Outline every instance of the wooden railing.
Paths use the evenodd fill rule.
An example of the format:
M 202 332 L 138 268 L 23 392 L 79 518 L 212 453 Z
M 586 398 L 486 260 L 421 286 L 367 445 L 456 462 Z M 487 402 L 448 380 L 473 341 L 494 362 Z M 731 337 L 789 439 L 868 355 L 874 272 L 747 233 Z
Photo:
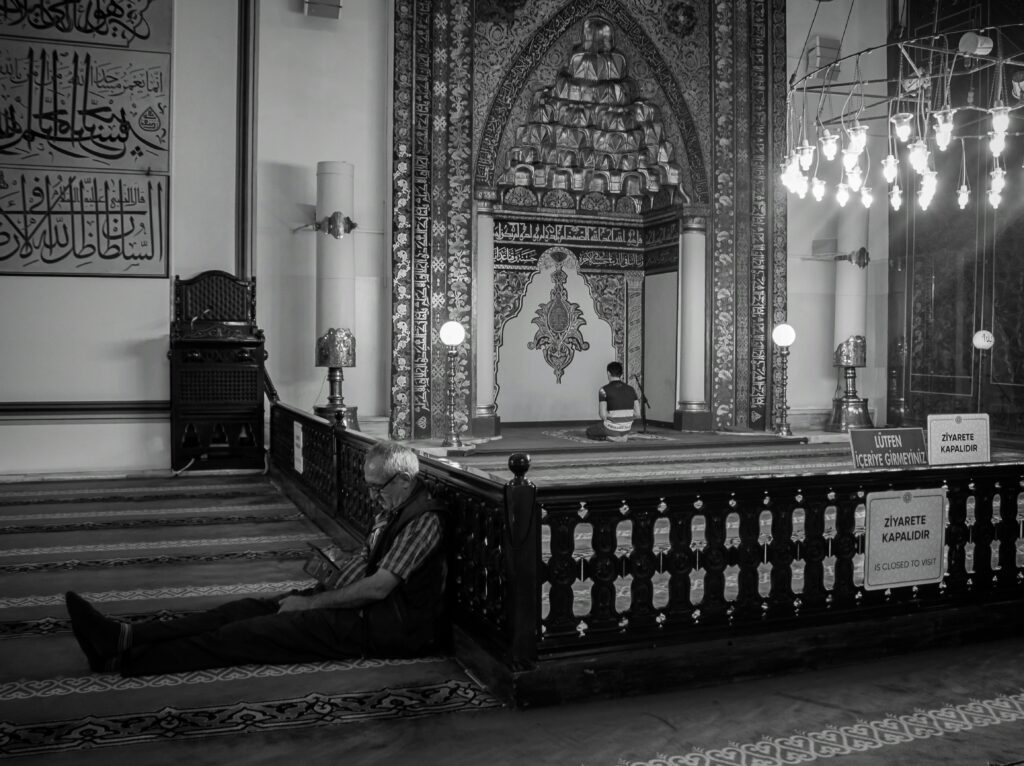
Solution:
M 528 479 L 529 457 L 514 454 L 508 464 L 515 478 L 509 482 L 429 456 L 421 456 L 421 474 L 433 493 L 446 500 L 451 621 L 513 673 L 530 671 L 541 664 L 616 650 L 631 652 L 751 634 L 838 624 L 992 603 L 1024 604 L 1024 466 L 1017 463 L 818 475 L 624 482 L 616 487 L 534 487 Z M 272 409 L 272 455 L 275 469 L 309 495 L 349 531 L 362 536 L 369 528 L 374 511 L 362 474 L 364 455 L 375 440 L 278 403 Z M 865 499 L 869 492 L 933 488 L 947 489 L 945 542 L 946 574 L 940 584 L 867 591 L 864 587 Z M 302 432 L 302 458 L 297 471 L 294 450 L 296 423 Z
M 271 461 L 273 468 L 302 490 L 324 512 L 332 515 L 337 504 L 338 488 L 336 481 L 334 428 L 329 422 L 280 402 L 273 402 L 271 408 Z M 296 456 L 295 447 L 301 440 L 301 452 Z
M 447 461 L 420 455 L 421 475 L 433 494 L 443 499 L 447 506 L 446 533 L 449 549 L 448 600 L 451 619 L 509 664 L 517 667 L 532 662 L 537 652 L 539 588 L 517 573 L 524 570 L 536 580 L 539 557 L 539 527 L 536 521 L 533 485 L 525 482 L 506 484 L 485 474 L 466 471 Z M 355 537 L 364 538 L 372 524 L 374 509 L 363 475 L 365 453 L 376 440 L 285 405 L 272 406 L 272 461 L 276 472 L 299 487 L 323 511 Z M 302 460 L 296 463 L 294 450 L 296 427 L 302 431 Z M 531 557 L 532 566 L 524 567 L 521 557 Z M 529 463 L 523 462 L 520 471 L 525 472 Z
M 991 599 L 1024 599 L 1024 510 L 1021 466 L 983 466 L 955 472 L 930 469 L 889 473 L 814 476 L 627 485 L 610 490 L 539 490 L 537 500 L 542 518 L 541 653 L 663 640 L 696 640 L 712 634 L 753 628 L 761 630 L 855 619 Z M 946 574 L 941 584 L 870 591 L 864 589 L 864 495 L 872 491 L 947 487 Z

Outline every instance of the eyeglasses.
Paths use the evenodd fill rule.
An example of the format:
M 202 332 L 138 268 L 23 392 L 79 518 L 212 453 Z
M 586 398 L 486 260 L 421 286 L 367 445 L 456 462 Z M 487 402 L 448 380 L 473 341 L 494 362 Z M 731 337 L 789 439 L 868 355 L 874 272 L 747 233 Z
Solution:
M 398 476 L 401 475 L 397 473 L 393 475 L 386 481 L 382 483 L 378 483 L 366 482 L 367 489 L 371 496 L 376 497 L 380 497 L 383 493 L 384 489 Z

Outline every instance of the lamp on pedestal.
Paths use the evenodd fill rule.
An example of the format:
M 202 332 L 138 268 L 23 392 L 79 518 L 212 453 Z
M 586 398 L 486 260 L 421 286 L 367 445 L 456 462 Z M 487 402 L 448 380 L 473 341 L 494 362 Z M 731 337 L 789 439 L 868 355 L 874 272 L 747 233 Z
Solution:
M 781 360 L 780 368 L 781 380 L 780 393 L 777 406 L 776 428 L 775 432 L 781 436 L 793 436 L 788 420 L 788 407 L 786 402 L 787 388 L 787 368 L 789 352 L 789 347 L 794 343 L 796 336 L 794 328 L 786 323 L 781 323 L 772 330 L 772 340 L 779 347 Z
M 442 325 L 439 331 L 440 340 L 447 346 L 447 373 L 446 377 L 447 391 L 446 421 L 447 433 L 442 443 L 442 447 L 451 447 L 462 448 L 462 442 L 456 429 L 455 416 L 456 393 L 455 388 L 455 377 L 458 353 L 458 346 L 465 340 L 466 330 L 458 321 L 450 320 Z
M 974 335 L 972 339 L 972 344 L 979 352 L 979 376 L 977 396 L 977 412 L 981 414 L 982 408 L 982 390 L 981 381 L 983 373 L 983 360 L 984 352 L 992 348 L 995 340 L 994 336 L 989 330 L 979 330 Z
M 845 395 L 834 398 L 832 414 L 824 430 L 832 432 L 845 432 L 852 428 L 873 428 L 867 400 L 858 396 L 856 389 L 856 368 L 866 366 L 866 344 L 864 336 L 856 335 L 850 337 L 838 346 L 834 353 L 833 367 L 844 367 L 845 385 Z
M 342 393 L 343 367 L 356 367 L 356 342 L 353 334 L 348 328 L 330 328 L 316 340 L 316 366 L 328 368 L 327 380 L 329 384 L 328 403 L 314 407 L 315 414 L 330 420 L 339 420 L 344 427 L 359 430 L 356 407 L 345 406 Z

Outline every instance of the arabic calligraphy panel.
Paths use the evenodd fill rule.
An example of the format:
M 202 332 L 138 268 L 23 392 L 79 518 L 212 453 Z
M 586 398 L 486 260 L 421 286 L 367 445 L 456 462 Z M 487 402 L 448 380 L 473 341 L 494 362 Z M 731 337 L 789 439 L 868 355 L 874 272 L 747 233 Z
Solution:
M 122 174 L 57 171 L 16 171 L 0 167 L 0 274 L 43 275 L 167 276 L 169 183 L 166 177 Z
M 167 0 L 92 0 L 88 2 L 69 2 L 65 0 L 5 0 L 0 6 L 0 27 L 9 34 L 70 42 L 88 42 L 117 47 L 171 52 L 171 3 Z
M 170 54 L 42 44 L 36 42 L 5 40 L 0 50 L 0 157 L 4 162 L 19 165 L 143 171 L 163 173 L 169 172 L 170 84 Z

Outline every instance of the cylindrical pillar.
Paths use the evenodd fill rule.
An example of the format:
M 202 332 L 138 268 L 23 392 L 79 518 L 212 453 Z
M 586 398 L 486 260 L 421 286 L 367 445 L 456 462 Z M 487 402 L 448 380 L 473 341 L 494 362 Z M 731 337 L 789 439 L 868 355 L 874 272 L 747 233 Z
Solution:
M 470 425 L 473 435 L 479 437 L 497 436 L 500 432 L 500 420 L 494 399 L 495 380 L 494 333 L 494 268 L 493 264 L 494 234 L 493 202 L 479 199 L 476 203 L 477 238 L 474 274 L 474 305 L 473 350 L 475 357 L 475 397 L 472 420 Z
M 853 254 L 868 247 L 868 223 L 869 211 L 860 205 L 851 205 L 840 212 L 837 230 L 837 249 L 842 258 L 835 261 L 835 316 L 833 350 L 850 338 L 856 336 L 866 337 L 867 327 L 867 265 Z
M 355 258 L 354 237 L 350 234 L 337 239 L 322 230 L 316 233 L 316 338 L 331 328 L 345 328 L 355 332 Z M 316 221 L 321 222 L 337 210 L 348 216 L 352 216 L 354 199 L 354 167 L 350 163 L 338 161 L 317 162 L 317 184 Z
M 678 345 L 675 426 L 687 430 L 707 430 L 711 428 L 710 410 L 706 396 L 706 350 L 705 346 L 706 328 L 706 219 L 697 215 L 682 218 L 679 245 L 677 332 Z
M 866 366 L 867 306 L 868 227 L 869 211 L 858 204 L 841 211 L 837 229 L 837 247 L 839 254 L 835 262 L 835 312 L 833 342 L 833 365 L 844 369 L 845 393 L 833 399 L 832 414 L 826 427 L 827 431 L 839 432 L 858 427 L 869 427 L 873 426 L 866 400 L 859 397 L 856 390 L 856 368 Z
M 354 238 L 351 234 L 337 238 L 321 227 L 316 233 L 316 277 L 315 336 L 310 341 L 310 346 L 330 329 L 344 329 L 356 334 L 355 287 L 355 255 Z M 317 191 L 315 219 L 323 228 L 326 220 L 336 211 L 351 217 L 354 203 L 354 168 L 352 164 L 340 161 L 322 161 L 317 163 Z M 313 408 L 318 415 L 330 418 L 340 411 L 347 425 L 358 429 L 357 407 L 352 405 L 342 406 L 336 403 Z M 331 367 L 332 397 L 340 401 L 343 370 Z

